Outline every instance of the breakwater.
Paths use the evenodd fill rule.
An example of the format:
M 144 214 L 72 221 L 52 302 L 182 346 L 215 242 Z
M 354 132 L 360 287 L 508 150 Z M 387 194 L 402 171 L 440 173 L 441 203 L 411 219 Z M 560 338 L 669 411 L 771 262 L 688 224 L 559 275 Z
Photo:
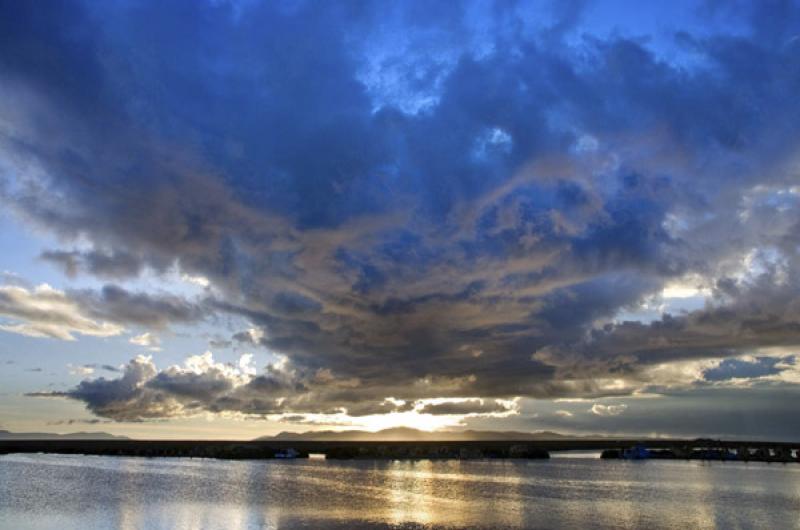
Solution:
M 228 459 L 273 459 L 292 448 L 299 458 L 306 458 L 309 454 L 320 453 L 331 459 L 464 459 L 506 458 L 547 459 L 552 451 L 588 450 L 603 451 L 603 458 L 621 458 L 633 448 L 640 447 L 647 452 L 639 456 L 655 459 L 690 459 L 780 462 L 798 461 L 800 443 L 686 440 L 575 439 L 571 440 L 501 441 L 379 442 L 311 441 L 272 441 L 118 440 L 0 440 L 0 454 L 19 453 L 42 453 L 156 457 L 194 457 Z
M 640 443 L 631 447 L 606 449 L 601 454 L 602 459 L 662 459 L 673 460 L 677 459 L 694 460 L 762 462 L 800 462 L 800 444 L 776 444 L 760 443 L 756 445 L 752 445 L 739 442 L 725 442 L 709 440 L 698 440 L 693 442 L 673 443 L 668 447 L 656 449 L 648 447 L 647 443 Z
M 295 458 L 307 458 L 309 454 L 320 453 L 331 459 L 463 459 L 508 458 L 544 459 L 549 458 L 549 452 L 533 444 L 516 442 L 353 442 L 261 441 L 208 441 L 70 440 L 16 440 L 12 441 L 0 441 L 0 454 L 17 453 L 45 453 L 156 457 L 194 457 L 228 459 L 265 459 L 282 458 L 290 449 Z

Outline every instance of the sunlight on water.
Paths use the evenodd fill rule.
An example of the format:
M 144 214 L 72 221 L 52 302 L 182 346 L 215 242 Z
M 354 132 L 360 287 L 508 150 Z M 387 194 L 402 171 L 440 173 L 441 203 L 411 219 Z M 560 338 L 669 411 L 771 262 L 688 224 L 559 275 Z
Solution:
M 596 458 L 554 458 L 550 461 L 334 461 L 318 460 L 229 462 L 199 459 L 159 459 L 45 455 L 8 455 L 0 457 L 0 529 L 53 528 L 187 529 L 370 528 L 768 528 L 800 528 L 800 466 L 732 463 L 602 461 Z

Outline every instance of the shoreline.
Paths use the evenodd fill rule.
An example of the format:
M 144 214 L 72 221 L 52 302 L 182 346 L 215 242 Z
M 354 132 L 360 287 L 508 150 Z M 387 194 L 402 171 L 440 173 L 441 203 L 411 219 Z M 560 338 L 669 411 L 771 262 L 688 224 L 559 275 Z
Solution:
M 357 459 L 392 460 L 437 460 L 450 459 L 465 460 L 488 459 L 549 459 L 550 452 L 575 451 L 601 451 L 601 458 L 740 461 L 787 462 L 800 462 L 800 443 L 693 440 L 627 440 L 589 440 L 493 441 L 427 442 L 272 441 L 120 440 L 0 440 L 0 454 L 23 453 L 75 454 L 107 456 L 172 457 L 196 457 L 226 460 L 282 459 L 290 450 L 292 458 L 307 458 L 311 454 L 324 454 L 326 459 L 346 460 Z M 631 458 L 629 451 L 636 446 L 647 452 Z

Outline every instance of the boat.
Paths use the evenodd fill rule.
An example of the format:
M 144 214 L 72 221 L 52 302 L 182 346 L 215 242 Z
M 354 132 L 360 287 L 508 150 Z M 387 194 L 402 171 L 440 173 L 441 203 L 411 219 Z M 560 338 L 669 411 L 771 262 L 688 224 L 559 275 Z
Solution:
M 651 456 L 649 450 L 643 445 L 639 444 L 631 448 L 624 449 L 622 452 L 621 458 L 625 459 L 634 460 L 648 459 Z
M 299 456 L 299 452 L 292 448 L 288 448 L 287 450 L 281 451 L 275 453 L 275 458 L 282 459 L 294 459 Z

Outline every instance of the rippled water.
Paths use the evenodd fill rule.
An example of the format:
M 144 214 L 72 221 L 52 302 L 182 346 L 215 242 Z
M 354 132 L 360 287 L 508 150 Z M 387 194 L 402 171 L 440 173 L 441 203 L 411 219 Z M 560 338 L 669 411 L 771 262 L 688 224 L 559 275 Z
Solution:
M 792 464 L 603 461 L 595 458 L 555 458 L 548 461 L 274 461 L 224 461 L 197 459 L 159 459 L 49 455 L 8 455 L 0 457 L 0 529 L 52 528 L 63 529 L 113 528 L 127 529 L 254 528 L 716 528 L 800 529 L 800 465 Z

